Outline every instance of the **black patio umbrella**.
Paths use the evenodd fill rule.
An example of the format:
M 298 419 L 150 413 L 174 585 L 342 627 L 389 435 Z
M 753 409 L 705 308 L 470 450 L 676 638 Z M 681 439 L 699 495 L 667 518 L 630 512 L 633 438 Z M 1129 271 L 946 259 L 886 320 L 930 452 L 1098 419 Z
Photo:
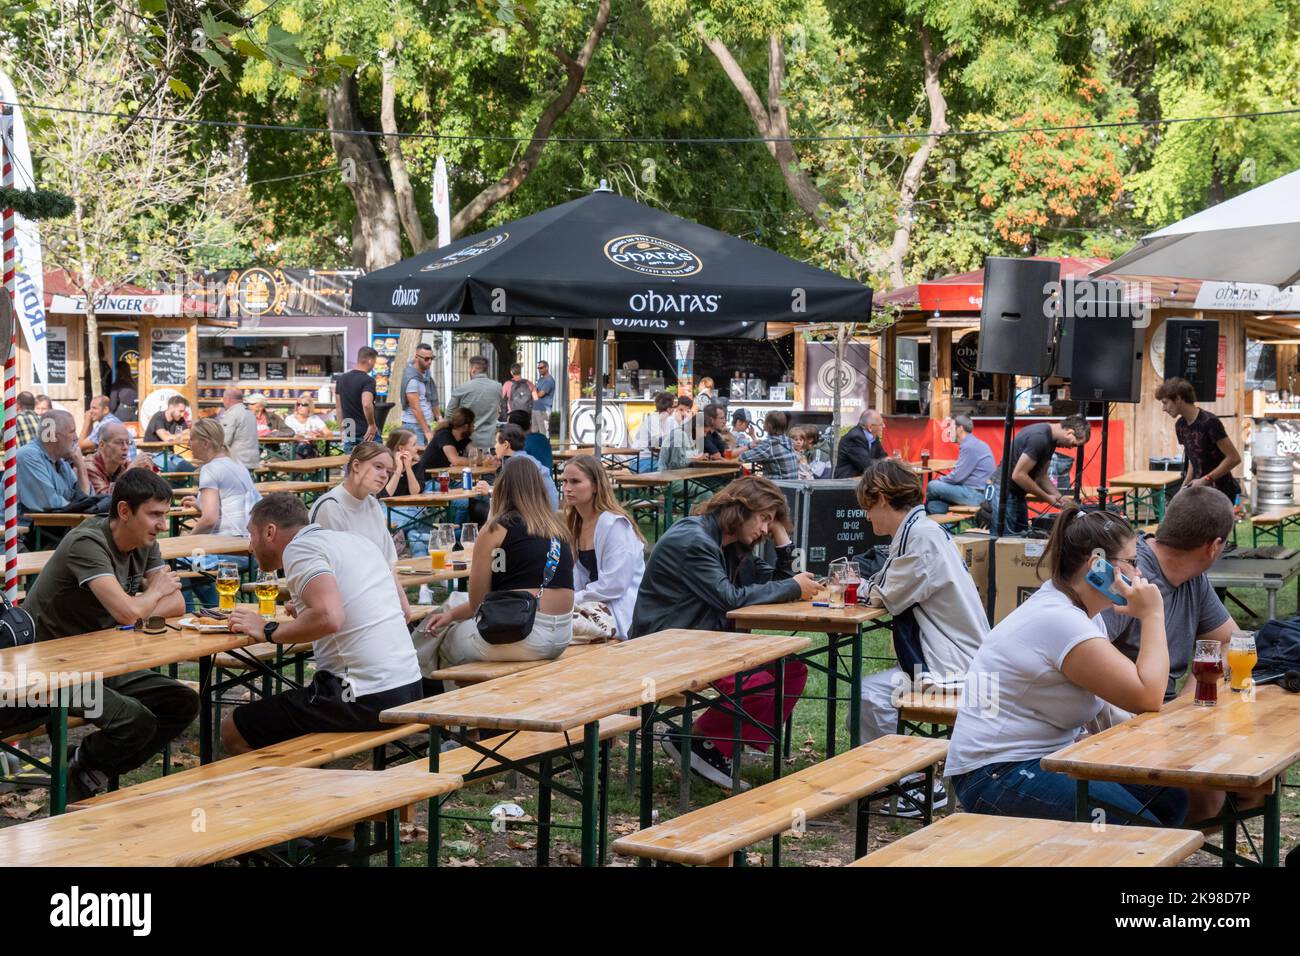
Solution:
M 535 334 L 591 333 L 599 340 L 606 327 L 674 337 L 766 338 L 766 322 L 855 322 L 869 319 L 872 290 L 857 282 L 712 229 L 622 197 L 603 188 L 591 194 L 418 255 L 354 281 L 351 307 L 373 313 L 378 321 L 391 327 L 437 330 L 508 328 Z M 602 369 L 597 368 L 597 422 L 600 415 Z

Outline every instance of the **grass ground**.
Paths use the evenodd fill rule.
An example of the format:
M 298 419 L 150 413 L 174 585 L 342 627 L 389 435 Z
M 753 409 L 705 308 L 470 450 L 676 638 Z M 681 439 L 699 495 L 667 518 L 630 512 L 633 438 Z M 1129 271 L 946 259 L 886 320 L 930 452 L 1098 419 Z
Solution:
M 443 807 L 447 814 L 486 817 L 495 804 L 508 801 L 520 805 L 528 816 L 497 833 L 489 822 L 443 821 L 444 866 L 532 866 L 535 861 L 535 830 L 527 824 L 537 812 L 536 789 L 528 780 L 501 776 L 467 786 Z M 838 866 L 853 860 L 853 820 L 847 810 L 810 822 L 805 834 L 787 834 L 782 841 L 783 866 Z M 826 677 L 812 669 L 802 700 L 793 712 L 793 751 L 786 763 L 786 773 L 823 760 L 826 753 L 825 701 Z M 628 785 L 625 737 L 613 743 L 609 800 L 611 840 L 637 829 L 639 793 Z M 676 765 L 655 747 L 655 805 L 660 821 L 677 815 L 680 783 Z M 43 788 L 0 794 L 0 827 L 45 814 L 49 796 Z M 1300 842 L 1300 786 L 1284 790 L 1282 813 L 1282 852 Z M 403 864 L 420 866 L 425 862 L 426 814 L 421 807 L 414 823 L 403 827 Z M 552 836 L 552 865 L 576 864 L 579 860 L 577 830 L 555 830 Z M 872 849 L 913 831 L 919 824 L 904 821 L 873 819 L 870 840 Z M 771 778 L 771 757 L 751 752 L 742 763 L 743 777 L 756 786 Z M 173 746 L 173 765 L 184 767 L 198 764 L 196 726 Z M 885 668 L 893 656 L 885 636 L 869 636 L 863 654 L 886 659 L 866 662 L 867 672 Z M 690 807 L 704 806 L 723 798 L 725 793 L 697 778 L 690 783 Z M 553 822 L 577 827 L 577 805 L 557 795 L 553 803 Z M 1234 591 L 1245 605 L 1263 615 L 1266 593 L 1259 587 Z M 1291 585 L 1278 596 L 1278 617 L 1297 615 L 1297 586 Z M 160 757 L 123 779 L 122 786 L 162 774 Z M 1256 629 L 1263 620 L 1230 603 L 1228 608 L 1243 629 Z M 760 865 L 770 858 L 770 840 L 748 849 L 749 862 Z M 840 703 L 837 721 L 841 751 L 846 745 L 847 703 Z M 332 765 L 341 768 L 369 768 L 369 755 L 361 755 Z M 1219 862 L 1205 853 L 1197 853 L 1184 865 L 1215 866 Z M 1286 545 L 1300 547 L 1300 530 L 1288 533 Z M 1258 845 L 1263 834 L 1257 820 L 1250 827 Z M 181 677 L 197 678 L 197 668 L 182 669 Z M 627 861 L 610 854 L 610 865 L 630 865 Z M 1299 765 L 1290 770 L 1291 779 L 1300 784 Z M 956 810 L 955 796 L 944 813 Z M 825 642 L 821 635 L 807 635 L 818 643 Z M 74 740 L 84 731 L 73 731 Z M 1244 837 L 1239 848 L 1247 850 Z

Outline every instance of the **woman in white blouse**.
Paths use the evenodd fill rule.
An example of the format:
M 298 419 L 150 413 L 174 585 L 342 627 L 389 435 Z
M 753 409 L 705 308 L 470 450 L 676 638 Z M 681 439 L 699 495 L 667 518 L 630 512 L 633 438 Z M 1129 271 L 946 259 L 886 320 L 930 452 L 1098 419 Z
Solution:
M 608 606 L 615 619 L 617 639 L 626 640 L 644 570 L 644 539 L 635 523 L 617 501 L 608 475 L 592 455 L 571 459 L 563 471 L 563 517 L 573 536 L 575 605 L 587 602 L 598 602 Z

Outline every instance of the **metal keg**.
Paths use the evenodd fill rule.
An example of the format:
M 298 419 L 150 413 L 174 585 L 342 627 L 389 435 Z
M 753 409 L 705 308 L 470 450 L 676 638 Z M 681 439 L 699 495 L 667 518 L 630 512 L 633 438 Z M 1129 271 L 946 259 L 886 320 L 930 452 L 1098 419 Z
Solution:
M 1260 511 L 1275 507 L 1290 507 L 1294 500 L 1294 473 L 1291 459 L 1287 457 L 1258 457 L 1253 460 L 1257 487 L 1256 505 Z

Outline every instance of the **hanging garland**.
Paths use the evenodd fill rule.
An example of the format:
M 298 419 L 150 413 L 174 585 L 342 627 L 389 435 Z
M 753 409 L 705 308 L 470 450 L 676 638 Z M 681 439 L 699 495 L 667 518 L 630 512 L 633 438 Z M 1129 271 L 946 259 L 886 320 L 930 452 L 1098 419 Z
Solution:
M 58 191 L 38 189 L 34 191 L 0 187 L 0 209 L 12 209 L 18 214 L 31 221 L 64 218 L 72 212 L 74 205 L 72 198 Z

